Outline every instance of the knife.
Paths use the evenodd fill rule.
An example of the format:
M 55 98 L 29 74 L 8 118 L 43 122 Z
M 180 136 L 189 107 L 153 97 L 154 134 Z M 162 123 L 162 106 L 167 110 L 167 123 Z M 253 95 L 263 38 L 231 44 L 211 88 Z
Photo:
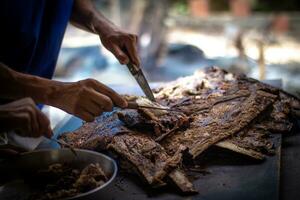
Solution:
M 169 108 L 160 107 L 150 106 L 139 105 L 138 103 L 130 101 L 129 103 L 128 101 L 128 105 L 127 108 L 130 109 L 137 109 L 141 108 L 152 109 L 163 110 L 175 112 L 181 112 L 181 111 Z
M 135 65 L 130 62 L 127 65 L 128 68 L 131 74 L 132 74 L 139 85 L 140 87 L 143 91 L 147 98 L 152 101 L 155 102 L 155 99 L 151 89 L 143 73 L 141 68 Z

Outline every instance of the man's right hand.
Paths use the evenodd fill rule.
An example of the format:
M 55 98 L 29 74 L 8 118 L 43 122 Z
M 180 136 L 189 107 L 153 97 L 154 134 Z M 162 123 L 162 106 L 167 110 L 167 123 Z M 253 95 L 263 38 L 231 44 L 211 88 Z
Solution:
M 52 136 L 52 131 L 50 127 L 50 123 L 47 117 L 37 108 L 35 102 L 30 98 L 22 98 L 24 99 L 17 100 L 7 104 L 0 105 L 0 131 L 9 131 L 14 130 L 18 134 L 22 136 L 33 137 L 38 137 L 43 135 L 49 138 Z
M 64 83 L 60 82 L 55 88 L 52 93 L 49 97 L 49 105 L 51 105 L 59 108 L 88 122 L 93 121 L 95 117 L 100 116 L 103 112 L 107 112 L 112 111 L 114 105 L 123 108 L 127 107 L 127 101 L 118 94 L 110 88 L 99 82 L 93 79 L 87 79 L 73 83 Z
M 0 92 L 1 98 L 10 99 L 20 99 L 26 97 L 30 97 L 37 103 L 53 106 L 61 109 L 86 121 L 92 121 L 103 112 L 112 110 L 114 105 L 115 106 L 123 108 L 127 107 L 127 102 L 113 90 L 101 83 L 93 79 L 88 79 L 71 83 L 60 82 L 18 72 L 11 69 L 5 65 L 0 63 Z M 39 111 L 34 110 L 41 118 L 43 123 L 50 124 Z M 31 107 L 34 104 L 31 100 Z M 23 117 L 17 116 L 20 120 Z M 5 115 L 0 117 L 5 118 Z M 16 102 L 23 103 L 23 102 L 16 101 Z

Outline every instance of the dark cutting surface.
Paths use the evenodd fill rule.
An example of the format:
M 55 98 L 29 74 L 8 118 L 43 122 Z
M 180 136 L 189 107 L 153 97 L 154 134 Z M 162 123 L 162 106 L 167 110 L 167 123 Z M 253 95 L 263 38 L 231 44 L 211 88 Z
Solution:
M 295 132 L 295 133 L 288 136 L 283 137 L 282 144 L 281 162 L 280 191 L 280 199 L 289 200 L 299 199 L 300 195 L 300 132 L 299 130 Z M 298 120 L 298 127 L 300 127 L 300 123 Z
M 172 187 L 161 188 L 157 190 L 149 188 L 146 184 L 141 184 L 141 181 L 135 176 L 122 173 L 119 174 L 114 185 L 108 195 L 108 199 L 118 199 L 120 196 L 123 199 L 137 200 L 144 199 L 160 199 L 165 200 L 188 199 L 201 199 L 205 200 L 226 199 L 230 200 L 235 199 L 251 200 L 256 199 L 278 199 L 279 175 L 280 146 L 277 150 L 277 155 L 269 158 L 264 162 L 257 162 L 231 152 L 218 149 L 217 148 L 211 149 L 198 159 L 199 163 L 202 160 L 204 164 L 199 166 L 196 171 L 194 168 L 192 172 L 188 173 L 191 178 L 195 178 L 194 184 L 199 193 L 191 196 L 183 196 L 179 194 Z M 276 143 L 279 144 L 281 138 L 276 136 Z
M 260 199 L 294 199 L 299 196 L 299 185 L 300 171 L 298 170 L 300 165 L 300 136 L 296 133 L 288 137 L 285 137 L 283 141 L 283 150 L 281 144 L 281 135 L 273 135 L 276 148 L 276 155 L 269 157 L 264 161 L 257 161 L 226 150 L 216 148 L 212 148 L 207 151 L 197 159 L 199 166 L 188 173 L 194 182 L 195 186 L 199 193 L 191 196 L 183 196 L 177 193 L 176 188 L 168 187 L 157 189 L 152 189 L 146 184 L 142 183 L 139 177 L 120 171 L 115 182 L 108 192 L 105 199 L 131 199 L 129 200 L 140 199 L 203 199 L 207 200 L 212 199 L 241 199 L 245 200 Z M 55 130 L 56 136 L 66 131 L 71 131 L 79 127 L 82 122 L 77 118 L 73 117 L 59 124 Z M 141 95 L 141 91 L 137 88 L 114 87 L 114 89 L 121 93 Z M 280 85 L 280 82 L 276 81 L 270 83 L 276 86 Z

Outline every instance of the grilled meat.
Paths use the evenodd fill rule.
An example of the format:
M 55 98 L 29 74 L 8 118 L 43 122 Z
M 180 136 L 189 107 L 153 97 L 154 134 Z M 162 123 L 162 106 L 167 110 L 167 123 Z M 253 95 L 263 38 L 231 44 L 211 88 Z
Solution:
M 271 143 L 268 139 L 269 133 L 279 133 L 290 132 L 293 126 L 291 116 L 299 117 L 300 103 L 298 98 L 279 89 L 242 75 L 234 75 L 216 67 L 212 67 L 202 71 L 198 71 L 192 76 L 181 78 L 175 81 L 168 83 L 160 88 L 156 89 L 156 95 L 159 99 L 160 102 L 167 106 L 179 108 L 188 115 L 195 113 L 198 110 L 202 112 L 206 111 L 219 102 L 228 99 L 234 98 L 239 93 L 243 93 L 243 90 L 247 92 L 263 91 L 272 96 L 273 94 L 273 106 L 266 109 L 266 111 L 261 113 L 259 120 L 256 119 L 254 123 L 248 125 L 250 127 L 231 137 L 216 144 L 218 146 L 225 148 L 259 159 L 264 158 L 263 153 L 272 154 Z
M 116 110 L 98 117 L 94 122 L 86 123 L 79 129 L 62 135 L 61 139 L 77 148 L 84 148 L 98 151 L 103 150 L 109 150 L 116 153 L 151 185 L 156 187 L 166 184 L 166 179 L 170 179 L 184 192 L 194 192 L 193 184 L 189 181 L 181 167 L 184 153 L 189 153 L 194 158 L 213 145 L 228 149 L 258 159 L 262 159 L 267 155 L 274 153 L 273 145 L 269 137 L 271 133 L 277 133 L 290 132 L 293 126 L 292 117 L 299 117 L 300 105 L 299 99 L 281 90 L 242 75 L 235 75 L 215 67 L 202 71 L 198 71 L 194 75 L 171 82 L 155 90 L 155 95 L 159 104 L 151 102 L 144 98 L 132 96 L 126 96 L 128 101 L 136 101 L 139 105 L 153 106 L 157 107 L 161 105 L 169 107 L 180 112 L 169 112 L 164 110 L 144 109 L 134 110 L 130 109 Z
M 184 145 L 189 148 L 189 152 L 193 157 L 197 156 L 210 146 L 230 136 L 235 134 L 244 128 L 274 101 L 274 95 L 261 91 L 257 91 L 252 93 L 249 97 L 241 97 L 233 100 L 220 103 L 214 106 L 209 110 L 205 112 L 194 114 L 194 119 L 190 126 L 190 128 L 185 131 L 174 134 L 163 141 L 162 144 L 167 150 L 171 151 L 180 145 Z
M 157 137 L 149 132 L 153 131 L 156 123 L 153 122 L 149 123 L 145 120 L 137 121 L 142 117 L 141 113 L 144 111 L 140 111 L 125 109 L 127 110 L 116 110 L 110 113 L 106 113 L 98 118 L 97 118 L 95 122 L 82 124 L 84 126 L 72 132 L 61 135 L 61 139 L 77 148 L 83 148 L 101 151 L 102 150 L 111 150 L 130 163 L 149 184 L 156 187 L 158 186 L 165 185 L 164 179 L 168 176 L 183 192 L 194 192 L 195 190 L 183 172 L 176 171 L 182 160 L 182 156 L 181 152 L 185 150 L 183 146 L 178 148 L 176 153 L 171 156 L 167 154 L 164 148 L 154 140 Z M 162 130 L 169 130 L 169 124 L 164 120 L 159 121 Z M 139 127 L 138 123 L 143 123 L 150 128 L 146 128 L 144 132 L 139 132 L 143 126 Z M 130 122 L 131 119 L 133 124 L 137 123 L 135 129 L 131 129 Z M 182 114 L 177 118 L 185 121 L 186 117 Z M 178 122 L 179 128 L 186 124 Z M 179 181 L 177 176 L 184 177 L 184 179 Z M 170 117 L 168 113 L 166 113 L 166 118 Z M 128 129 L 126 126 L 127 122 Z

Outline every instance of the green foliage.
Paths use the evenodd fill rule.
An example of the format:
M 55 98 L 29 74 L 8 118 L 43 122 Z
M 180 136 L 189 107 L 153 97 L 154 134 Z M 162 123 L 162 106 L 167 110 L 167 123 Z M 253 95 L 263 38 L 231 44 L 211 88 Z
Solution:
M 188 13 L 188 4 L 187 0 L 170 0 L 172 6 L 171 7 L 171 12 L 175 13 L 176 14 L 183 15 L 187 15 Z

